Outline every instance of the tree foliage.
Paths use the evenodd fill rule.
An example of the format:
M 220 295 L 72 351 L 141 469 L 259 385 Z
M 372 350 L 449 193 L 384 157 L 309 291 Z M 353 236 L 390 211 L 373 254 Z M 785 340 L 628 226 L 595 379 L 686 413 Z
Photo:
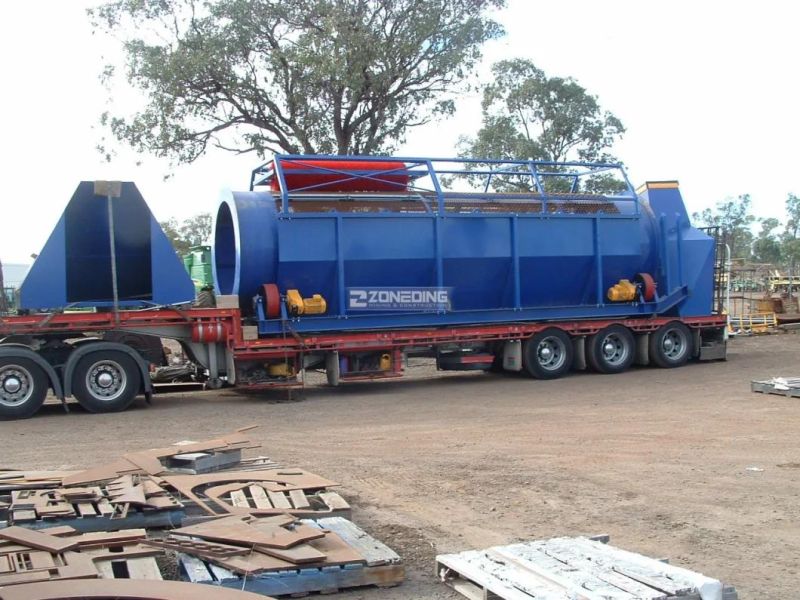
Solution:
M 493 65 L 491 82 L 483 87 L 482 124 L 474 138 L 463 137 L 461 143 L 461 156 L 499 159 L 540 160 L 559 162 L 572 160 L 591 161 L 611 161 L 610 148 L 625 131 L 623 124 L 616 116 L 600 107 L 597 97 L 592 95 L 572 78 L 550 77 L 525 58 L 501 61 Z M 590 187 L 582 191 L 599 192 L 618 191 L 622 184 L 606 176 L 587 179 Z M 505 189 L 526 189 L 530 187 L 530 180 L 522 177 L 497 178 Z M 545 187 L 567 183 L 566 179 L 552 178 L 545 182 Z
M 104 114 L 102 119 L 116 138 L 138 150 L 191 163 L 211 145 L 238 152 L 259 152 L 366 154 L 391 151 L 404 137 L 406 131 L 454 111 L 453 102 L 481 57 L 482 44 L 503 34 L 502 28 L 487 15 L 506 4 L 502 0 L 115 0 L 90 11 L 96 26 L 117 35 L 123 32 L 127 80 L 146 95 L 147 105 L 134 116 Z M 112 79 L 115 67 L 109 65 L 104 76 Z
M 788 219 L 785 228 L 782 241 L 782 253 L 785 263 L 793 275 L 800 264 L 800 197 L 794 194 L 790 193 L 787 197 L 785 204 Z
M 761 228 L 754 241 L 752 247 L 754 260 L 759 263 L 767 263 L 777 265 L 781 263 L 783 256 L 781 239 L 776 231 L 780 226 L 780 221 L 776 218 L 765 218 L 760 221 Z
M 713 226 L 718 225 L 728 232 L 728 239 L 731 246 L 732 258 L 741 258 L 759 263 L 769 264 L 786 269 L 795 275 L 800 263 L 800 196 L 790 193 L 785 201 L 786 221 L 783 226 L 778 218 L 758 218 L 751 213 L 752 205 L 750 196 L 746 194 L 734 199 L 729 198 L 718 203 L 714 209 L 706 209 L 700 213 L 693 213 L 693 220 L 700 224 Z M 752 228 L 756 223 L 760 224 L 760 230 L 754 235 Z
M 597 97 L 590 94 L 572 78 L 549 77 L 527 59 L 502 60 L 492 67 L 492 82 L 484 86 L 482 106 L 483 116 L 482 125 L 475 138 L 466 140 L 469 152 L 475 156 L 494 158 L 548 160 L 557 162 L 574 159 L 589 161 L 609 159 L 608 150 L 625 131 L 623 124 L 617 117 L 600 107 Z
M 201 213 L 187 219 L 180 224 L 174 217 L 160 223 L 163 230 L 178 254 L 182 255 L 187 253 L 191 247 L 206 244 L 211 237 L 212 221 L 211 215 L 207 213 Z
M 707 226 L 720 226 L 728 235 L 728 240 L 731 250 L 731 258 L 751 259 L 752 255 L 752 248 L 754 237 L 751 227 L 758 220 L 752 213 L 752 201 L 749 194 L 744 194 L 734 198 L 728 198 L 717 203 L 714 209 L 707 208 L 700 213 L 693 213 L 693 220 Z
M 788 217 L 784 233 L 785 238 L 797 239 L 800 235 L 800 197 L 792 193 L 789 193 L 785 202 L 785 208 Z

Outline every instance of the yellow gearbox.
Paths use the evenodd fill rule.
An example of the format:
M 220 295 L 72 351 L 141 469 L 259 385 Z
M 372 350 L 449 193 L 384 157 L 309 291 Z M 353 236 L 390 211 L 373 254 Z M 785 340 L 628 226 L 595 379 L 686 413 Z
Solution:
M 298 289 L 291 289 L 286 291 L 285 299 L 288 311 L 290 315 L 294 316 L 314 314 L 324 314 L 327 309 L 327 304 L 324 298 L 319 294 L 315 294 L 308 298 L 303 298 Z
M 630 302 L 637 299 L 638 286 L 627 279 L 621 279 L 618 283 L 609 288 L 607 294 L 608 299 L 612 302 Z

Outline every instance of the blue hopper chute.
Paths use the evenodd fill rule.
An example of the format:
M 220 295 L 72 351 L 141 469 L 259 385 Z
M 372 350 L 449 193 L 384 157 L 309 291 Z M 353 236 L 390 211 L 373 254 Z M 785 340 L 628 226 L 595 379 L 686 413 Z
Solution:
M 85 181 L 80 183 L 44 247 L 21 286 L 20 303 L 23 309 L 47 309 L 67 307 L 93 307 L 112 306 L 114 299 L 110 234 L 108 189 L 113 189 L 111 200 L 119 307 L 135 307 L 186 303 L 194 300 L 194 286 L 181 261 L 133 182 L 109 183 L 104 190 L 99 182 Z

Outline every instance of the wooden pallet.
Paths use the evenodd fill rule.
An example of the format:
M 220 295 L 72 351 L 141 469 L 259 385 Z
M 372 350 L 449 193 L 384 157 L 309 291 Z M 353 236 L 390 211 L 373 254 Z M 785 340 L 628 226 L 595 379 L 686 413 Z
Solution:
M 471 600 L 674 600 L 706 600 L 710 598 L 722 600 L 738 600 L 738 595 L 734 588 L 694 572 L 634 553 L 625 551 L 592 539 L 578 537 L 529 542 L 435 557 L 437 574 L 444 583 Z
M 392 587 L 400 584 L 404 577 L 404 568 L 398 555 L 387 546 L 370 536 L 351 522 L 339 516 L 316 520 L 302 520 L 304 524 L 336 533 L 365 559 L 365 563 L 318 567 L 311 565 L 289 570 L 280 570 L 242 576 L 208 562 L 182 553 L 178 554 L 179 568 L 183 579 L 187 581 L 248 591 L 271 596 L 299 596 L 314 592 L 332 593 L 342 589 L 370 586 Z
M 751 391 L 761 393 L 770 394 L 788 397 L 800 397 L 800 388 L 791 387 L 788 389 L 781 389 L 777 388 L 773 380 L 766 380 L 764 381 L 751 381 Z

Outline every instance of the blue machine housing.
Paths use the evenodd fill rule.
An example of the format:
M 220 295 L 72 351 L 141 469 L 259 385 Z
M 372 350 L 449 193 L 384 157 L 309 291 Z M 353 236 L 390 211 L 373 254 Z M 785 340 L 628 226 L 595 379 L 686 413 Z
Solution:
M 635 193 L 621 165 L 523 161 L 315 156 L 276 156 L 274 161 L 254 171 L 250 192 L 225 193 L 215 218 L 213 256 L 215 285 L 219 294 L 239 294 L 245 312 L 255 307 L 261 335 L 287 331 L 328 331 L 657 315 L 696 316 L 712 314 L 714 240 L 691 226 L 676 182 L 650 183 Z M 450 306 L 426 310 L 361 311 L 348 304 L 349 289 L 448 289 Z M 324 315 L 267 317 L 260 289 L 266 283 L 276 283 L 281 293 L 297 288 L 303 295 L 322 294 L 328 305 Z M 649 273 L 657 283 L 657 295 L 649 301 L 611 302 L 606 299 L 607 289 L 622 279 L 632 279 L 639 273 Z M 337 175 L 345 183 L 364 179 L 363 191 L 335 192 L 331 183 L 317 183 L 320 173 Z M 601 184 L 614 193 L 586 193 Z M 398 172 L 407 177 L 407 186 L 396 183 Z M 369 169 L 376 161 L 395 166 Z M 309 177 L 298 187 L 298 174 Z M 382 191 L 369 192 L 371 184 Z M 255 191 L 264 184 L 272 189 Z
M 26 309 L 41 309 L 71 307 L 107 307 L 113 304 L 111 253 L 107 196 L 95 194 L 95 182 L 85 181 L 80 183 L 41 252 L 32 266 L 20 289 L 20 307 Z M 135 185 L 130 182 L 121 182 L 118 196 L 112 198 L 119 307 L 177 304 L 194 301 L 194 286 L 183 264 Z

